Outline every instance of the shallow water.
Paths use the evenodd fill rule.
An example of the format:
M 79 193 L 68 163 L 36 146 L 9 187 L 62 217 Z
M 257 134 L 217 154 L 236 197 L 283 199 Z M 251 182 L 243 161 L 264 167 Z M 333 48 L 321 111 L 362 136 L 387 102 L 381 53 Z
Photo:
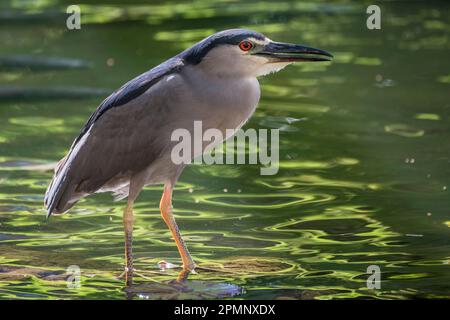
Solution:
M 444 2 L 392 2 L 382 4 L 382 31 L 370 31 L 365 28 L 365 8 L 355 1 L 318 2 L 196 1 L 188 3 L 135 1 L 126 8 L 104 0 L 102 5 L 82 5 L 82 30 L 66 31 L 64 10 L 70 1 L 42 1 L 5 1 L 1 3 L 0 33 L 0 298 L 53 299 L 63 298 L 118 299 L 129 298 L 119 277 L 123 260 L 122 202 L 112 203 L 110 195 L 97 195 L 80 202 L 69 214 L 45 220 L 43 197 L 53 164 L 63 156 L 89 115 L 106 95 L 121 84 L 213 32 L 234 27 L 247 27 L 266 33 L 271 39 L 309 44 L 334 53 L 334 63 L 298 64 L 261 80 L 262 96 L 257 112 L 245 128 L 280 128 L 280 172 L 275 176 L 261 176 L 257 165 L 192 165 L 185 170 L 176 189 L 174 203 L 178 223 L 200 268 L 190 279 L 203 283 L 240 286 L 246 291 L 237 298 L 324 299 L 369 298 L 397 299 L 450 297 L 450 220 L 449 209 L 450 169 L 450 59 L 450 6 Z M 135 265 L 142 276 L 135 279 L 140 286 L 176 279 L 177 268 L 160 271 L 157 264 L 161 259 L 179 265 L 179 256 L 157 208 L 162 187 L 154 187 L 143 190 L 136 205 Z M 64 280 L 66 267 L 77 264 L 81 269 L 81 288 L 68 289 Z M 378 265 L 381 269 L 381 289 L 367 289 L 367 266 Z M 152 291 L 151 296 L 137 294 L 134 298 L 168 298 Z

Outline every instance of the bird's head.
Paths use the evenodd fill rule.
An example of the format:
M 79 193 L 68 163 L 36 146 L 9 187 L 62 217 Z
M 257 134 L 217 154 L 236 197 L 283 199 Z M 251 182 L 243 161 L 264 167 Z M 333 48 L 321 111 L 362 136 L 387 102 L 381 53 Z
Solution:
M 183 52 L 182 56 L 186 62 L 202 69 L 209 73 L 214 73 L 221 76 L 244 76 L 256 77 L 279 71 L 286 66 L 294 62 L 323 61 L 330 61 L 333 56 L 326 51 L 302 45 L 288 43 L 276 42 L 271 40 L 262 34 L 257 32 L 243 29 L 232 29 L 219 32 L 201 41 L 192 47 Z

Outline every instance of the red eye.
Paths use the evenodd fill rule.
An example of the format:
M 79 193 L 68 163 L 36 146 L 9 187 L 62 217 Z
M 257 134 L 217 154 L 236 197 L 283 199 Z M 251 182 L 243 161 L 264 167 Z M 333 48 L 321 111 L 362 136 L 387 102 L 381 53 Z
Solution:
M 239 48 L 243 51 L 248 51 L 252 49 L 254 45 L 253 44 L 252 42 L 245 40 L 244 40 L 239 43 Z

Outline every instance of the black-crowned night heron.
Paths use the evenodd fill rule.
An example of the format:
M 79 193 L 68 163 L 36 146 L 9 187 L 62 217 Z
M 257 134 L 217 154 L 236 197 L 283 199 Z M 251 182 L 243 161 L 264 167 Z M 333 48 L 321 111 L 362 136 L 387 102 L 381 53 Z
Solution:
M 172 190 L 185 165 L 171 162 L 171 151 L 176 142 L 171 140 L 171 133 L 180 128 L 192 131 L 194 121 L 202 121 L 203 129 L 215 128 L 225 133 L 227 129 L 238 129 L 252 116 L 260 97 L 260 89 L 257 77 L 278 71 L 295 61 L 329 61 L 333 55 L 325 51 L 300 45 L 272 41 L 260 33 L 241 29 L 233 29 L 216 33 L 130 81 L 105 99 L 89 119 L 72 145 L 69 152 L 57 165 L 53 179 L 47 190 L 45 200 L 48 216 L 65 212 L 82 198 L 97 192 L 113 192 L 118 199 L 129 197 L 123 216 L 125 235 L 125 267 L 127 284 L 131 283 L 133 268 L 132 253 L 133 203 L 144 186 L 155 184 L 164 184 L 164 190 L 160 203 L 161 214 L 172 234 L 182 259 L 184 276 L 195 269 L 195 264 L 182 238 L 172 212 Z

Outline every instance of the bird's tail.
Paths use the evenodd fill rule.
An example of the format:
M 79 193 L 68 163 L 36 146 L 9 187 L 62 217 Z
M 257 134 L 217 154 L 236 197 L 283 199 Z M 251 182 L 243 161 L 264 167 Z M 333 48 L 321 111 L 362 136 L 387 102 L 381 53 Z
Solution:
M 66 156 L 57 164 L 53 178 L 46 191 L 44 202 L 44 204 L 47 210 L 47 220 L 53 213 L 58 214 L 62 213 L 66 211 L 76 203 L 74 202 L 70 203 L 69 201 L 75 189 L 76 185 L 70 183 L 68 176 L 69 167 L 67 166 L 67 162 L 68 156 Z

